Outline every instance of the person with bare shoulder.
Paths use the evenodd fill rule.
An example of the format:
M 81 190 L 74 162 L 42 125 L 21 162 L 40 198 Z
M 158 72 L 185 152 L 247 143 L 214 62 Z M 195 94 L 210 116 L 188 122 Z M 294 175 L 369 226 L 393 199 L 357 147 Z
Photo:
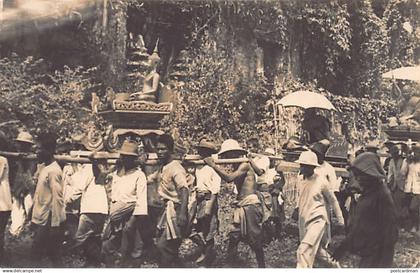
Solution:
M 227 182 L 234 182 L 238 192 L 233 219 L 229 234 L 228 253 L 228 261 L 236 260 L 238 252 L 237 248 L 240 241 L 244 241 L 250 245 L 251 249 L 255 252 L 258 265 L 258 267 L 265 267 L 265 262 L 262 241 L 262 223 L 263 213 L 260 200 L 256 194 L 257 187 L 256 180 L 256 176 L 254 170 L 249 162 L 238 163 L 233 165 L 233 172 L 227 172 L 216 165 L 212 157 L 208 157 L 204 159 L 206 164 L 213 168 L 222 179 Z M 223 142 L 219 156 L 228 159 L 244 157 L 248 152 L 241 148 L 238 142 L 232 139 L 229 139 Z

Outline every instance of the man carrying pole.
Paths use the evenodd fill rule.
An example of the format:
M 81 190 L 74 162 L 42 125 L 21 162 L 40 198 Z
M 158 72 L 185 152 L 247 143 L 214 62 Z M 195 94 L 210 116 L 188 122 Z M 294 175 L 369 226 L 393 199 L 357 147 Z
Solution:
M 11 176 L 13 180 L 12 186 L 13 202 L 11 217 L 12 222 L 9 229 L 10 233 L 15 236 L 19 235 L 23 229 L 25 222 L 27 216 L 28 218 L 32 207 L 33 201 L 32 199 L 35 187 L 33 176 L 34 176 L 36 169 L 36 162 L 22 158 L 18 158 L 15 162 L 14 168 L 11 168 Z M 15 140 L 17 149 L 19 153 L 30 153 L 34 144 L 32 135 L 26 132 L 20 132 Z
M 110 221 L 105 230 L 103 239 L 108 240 L 107 244 L 109 243 L 117 245 L 121 245 L 123 260 L 127 260 L 131 252 L 134 248 L 136 233 L 147 216 L 147 183 L 145 175 L 138 167 L 138 143 L 134 141 L 125 140 L 122 145 L 121 149 L 119 150 L 121 165 L 112 175 L 111 190 Z
M 276 176 L 276 172 L 273 167 L 274 161 L 269 159 L 269 155 L 274 156 L 274 149 L 272 152 L 269 148 L 267 153 L 265 152 L 261 155 L 249 154 L 248 156 L 250 163 L 256 174 L 257 188 L 257 195 L 259 196 L 263 210 L 263 225 L 264 243 L 267 244 L 276 236 L 276 227 L 280 227 L 280 222 L 278 217 L 278 191 L 273 189 L 274 177 Z M 258 138 L 251 138 L 248 142 L 248 150 L 252 153 L 257 153 L 259 148 Z
M 186 235 L 186 231 L 188 224 L 188 200 L 189 194 L 186 173 L 180 161 L 174 159 L 174 139 L 169 135 L 160 135 L 158 139 L 156 150 L 158 157 L 162 164 L 162 168 L 160 174 L 160 183 L 158 191 L 165 204 L 165 210 L 158 224 L 158 228 L 161 232 L 157 246 L 161 255 L 159 263 L 159 267 L 168 267 L 179 266 L 180 262 L 178 256 L 178 251 L 183 239 Z
M 85 259 L 85 267 L 93 266 L 97 268 L 100 264 L 101 244 L 102 244 L 101 235 L 106 217 L 108 214 L 108 202 L 105 187 L 107 172 L 107 166 L 105 154 L 100 152 L 95 152 L 90 155 L 90 158 L 93 164 L 86 164 L 81 171 L 80 179 L 82 180 L 81 183 L 77 183 L 82 187 L 75 188 L 72 194 L 66 202 L 71 202 L 79 196 L 81 196 L 80 215 L 78 227 L 75 238 L 75 243 L 74 248 L 78 247 L 82 247 L 84 252 L 83 255 Z
M 63 191 L 62 171 L 60 166 L 54 159 L 54 154 L 56 147 L 56 137 L 52 134 L 45 134 L 39 137 L 40 145 L 38 152 L 38 158 L 45 166 L 39 173 L 37 186 L 35 191 L 32 218 L 32 222 L 35 227 L 35 233 L 32 248 L 33 255 L 38 256 L 42 253 L 41 250 L 45 249 L 47 255 L 51 260 L 54 267 L 61 267 L 61 262 L 60 247 L 63 237 L 63 225 L 66 219 Z
M 154 160 L 156 164 L 146 164 L 147 160 L 142 162 L 141 167 L 145 174 L 147 179 L 147 196 L 148 214 L 145 220 L 143 229 L 140 234 L 143 244 L 140 258 L 144 261 L 152 260 L 157 261 L 159 257 L 159 252 L 156 246 L 155 241 L 157 234 L 157 226 L 164 209 L 164 205 L 159 195 L 158 190 L 160 182 L 159 176 L 160 166 L 160 162 L 157 161 L 157 157 L 155 149 L 156 145 L 156 139 L 158 135 L 152 134 L 142 139 L 143 147 L 143 151 L 149 161 Z
M 197 223 L 195 228 L 198 233 L 190 238 L 199 245 L 203 249 L 199 249 L 202 251 L 201 256 L 197 259 L 196 263 L 202 263 L 207 267 L 211 265 L 215 257 L 214 244 L 214 238 L 218 231 L 219 224 L 218 215 L 218 208 L 217 197 L 220 191 L 221 179 L 214 169 L 207 165 L 198 165 L 195 170 L 195 174 L 197 186 Z M 202 139 L 197 146 L 197 151 L 201 158 L 206 158 L 217 152 L 217 149 L 215 145 L 205 139 Z
M 229 235 L 228 254 L 228 260 L 232 260 L 237 258 L 237 248 L 240 241 L 244 240 L 250 245 L 256 256 L 258 267 L 265 267 L 264 255 L 262 241 L 262 221 L 263 213 L 260 200 L 256 194 L 256 177 L 255 172 L 250 163 L 246 162 L 233 165 L 234 171 L 230 173 L 223 170 L 215 164 L 213 158 L 209 157 L 204 159 L 205 163 L 214 169 L 221 177 L 225 182 L 234 182 L 238 191 L 237 202 L 235 202 L 236 208 L 234 212 L 234 218 Z M 242 157 L 247 154 L 247 151 L 241 148 L 238 142 L 232 139 L 229 139 L 223 142 L 219 155 L 225 158 L 237 158 Z

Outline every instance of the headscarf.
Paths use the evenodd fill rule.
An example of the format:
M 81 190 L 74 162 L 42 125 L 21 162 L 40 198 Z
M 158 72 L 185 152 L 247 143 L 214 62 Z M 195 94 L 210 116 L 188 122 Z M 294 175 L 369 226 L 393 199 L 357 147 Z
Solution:
M 377 154 L 370 152 L 364 152 L 356 157 L 356 158 L 352 163 L 352 168 L 354 168 L 368 175 L 381 179 L 385 178 L 385 173 L 382 167 L 379 159 Z

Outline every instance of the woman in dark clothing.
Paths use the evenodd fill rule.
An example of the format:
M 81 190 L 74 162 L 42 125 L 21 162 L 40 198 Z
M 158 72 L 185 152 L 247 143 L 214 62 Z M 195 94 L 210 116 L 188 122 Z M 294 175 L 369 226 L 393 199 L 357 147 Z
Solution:
M 364 268 L 376 267 L 383 268 L 393 267 L 394 247 L 398 237 L 397 220 L 396 209 L 389 191 L 383 181 L 384 177 L 381 171 L 381 166 L 377 157 L 374 153 L 366 152 L 357 157 L 353 163 L 351 170 L 361 189 L 361 196 L 358 200 L 355 211 L 354 217 L 350 223 L 349 232 L 346 238 L 336 250 L 332 256 L 336 259 L 340 259 L 348 250 L 361 257 L 359 267 Z

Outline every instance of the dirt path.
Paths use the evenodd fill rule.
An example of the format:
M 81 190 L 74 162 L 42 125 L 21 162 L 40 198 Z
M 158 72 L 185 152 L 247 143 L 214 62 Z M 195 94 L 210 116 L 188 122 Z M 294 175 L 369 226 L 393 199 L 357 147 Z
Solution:
M 14 240 L 8 233 L 6 237 L 6 251 L 9 261 L 9 267 L 51 267 L 51 263 L 48 259 L 36 260 L 31 259 L 30 254 L 32 239 L 32 234 L 27 227 L 20 238 Z M 296 264 L 296 259 L 295 255 L 298 244 L 298 239 L 296 235 L 290 234 L 284 234 L 285 236 L 280 240 L 271 242 L 265 249 L 266 261 L 267 267 L 278 268 L 294 268 Z M 403 268 L 420 266 L 420 246 L 419 242 L 420 236 L 407 233 L 401 233 L 397 244 L 394 262 L 396 267 Z M 220 242 L 225 242 L 226 234 L 220 233 L 216 239 L 217 258 L 213 266 L 219 268 L 232 267 L 232 265 L 227 265 L 223 258 L 226 251 L 226 244 Z M 240 243 L 239 252 L 240 261 L 238 267 L 246 268 L 249 267 L 256 267 L 255 256 L 246 245 Z M 189 255 L 194 252 L 195 246 L 190 240 L 186 240 L 181 247 L 181 255 L 185 260 L 185 267 L 196 267 L 194 262 L 188 261 L 197 256 Z M 65 267 L 80 267 L 83 261 L 77 253 L 70 253 L 66 251 L 63 257 Z M 356 267 L 358 262 L 358 257 L 351 255 L 347 255 L 341 262 L 343 267 Z M 141 261 L 133 259 L 123 266 L 126 267 L 157 267 L 157 264 L 147 263 L 141 263 Z M 334 236 L 332 242 L 336 244 L 343 239 L 343 236 Z M 121 267 L 122 265 L 112 262 L 105 267 Z

